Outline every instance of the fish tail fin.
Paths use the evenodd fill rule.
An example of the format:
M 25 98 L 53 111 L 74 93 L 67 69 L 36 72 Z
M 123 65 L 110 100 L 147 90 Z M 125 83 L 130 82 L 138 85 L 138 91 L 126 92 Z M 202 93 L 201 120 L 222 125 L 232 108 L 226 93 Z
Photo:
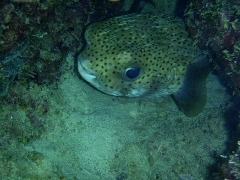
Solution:
M 189 65 L 187 69 L 186 75 L 183 83 L 183 87 L 180 90 L 180 91 L 175 94 L 171 96 L 180 110 L 188 117 L 194 117 L 201 113 L 205 105 L 207 100 L 207 96 L 206 79 L 210 71 L 210 64 L 208 60 L 202 60 L 204 61 L 194 63 Z
M 146 5 L 147 3 L 148 5 L 148 3 L 153 5 L 155 9 L 156 7 L 156 6 L 154 2 L 152 1 L 154 0 L 134 0 L 132 4 L 132 7 L 130 8 L 130 12 L 134 12 L 135 13 L 140 14 Z

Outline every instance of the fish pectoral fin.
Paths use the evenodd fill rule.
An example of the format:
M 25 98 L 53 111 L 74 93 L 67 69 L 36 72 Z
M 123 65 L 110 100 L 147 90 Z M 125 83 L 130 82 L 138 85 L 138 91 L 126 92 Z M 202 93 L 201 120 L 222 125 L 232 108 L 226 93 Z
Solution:
M 169 87 L 173 82 L 175 80 L 176 72 L 176 68 L 173 68 L 167 76 L 167 78 L 166 87 L 169 88 Z
M 195 63 L 188 66 L 185 79 L 184 80 L 183 86 L 180 90 L 180 91 L 175 94 L 171 95 L 172 98 L 175 102 L 179 109 L 180 110 L 188 117 L 194 117 L 201 113 L 202 112 L 207 100 L 207 96 L 206 79 L 209 73 L 210 69 L 210 63 L 208 63 L 202 66 L 197 63 Z

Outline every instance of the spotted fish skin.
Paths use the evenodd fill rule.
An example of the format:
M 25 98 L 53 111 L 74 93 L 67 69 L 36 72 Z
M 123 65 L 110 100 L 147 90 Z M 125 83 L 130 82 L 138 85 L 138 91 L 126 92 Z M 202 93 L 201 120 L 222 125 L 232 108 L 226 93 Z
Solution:
M 183 23 L 180 19 L 165 15 L 143 14 L 131 14 L 112 18 L 89 25 L 85 32 L 86 46 L 78 57 L 78 71 L 85 80 L 104 93 L 116 96 L 139 97 L 139 96 L 158 97 L 171 94 L 176 94 L 181 91 L 188 67 L 202 59 L 199 55 L 200 50 L 195 46 L 193 42 L 188 36 Z

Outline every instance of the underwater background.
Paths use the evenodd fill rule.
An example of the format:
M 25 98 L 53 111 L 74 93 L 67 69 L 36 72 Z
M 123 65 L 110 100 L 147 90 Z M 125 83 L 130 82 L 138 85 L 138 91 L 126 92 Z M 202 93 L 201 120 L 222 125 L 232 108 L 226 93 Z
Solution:
M 189 35 L 211 62 L 212 70 L 207 80 L 207 103 L 202 113 L 193 118 L 186 117 L 168 96 L 154 99 L 116 97 L 107 95 L 95 89 L 79 76 L 76 66 L 76 58 L 85 45 L 83 34 L 88 24 L 112 17 L 135 12 L 140 1 L 128 0 L 111 1 L 83 0 L 1 0 L 0 5 L 0 144 L 0 179 L 50 179 L 113 180 L 190 180 L 211 179 L 215 180 L 228 179 L 240 179 L 239 119 L 240 71 L 239 59 L 240 55 L 240 0 L 171 0 L 160 0 L 146 1 L 141 13 L 154 13 L 175 15 L 183 20 Z

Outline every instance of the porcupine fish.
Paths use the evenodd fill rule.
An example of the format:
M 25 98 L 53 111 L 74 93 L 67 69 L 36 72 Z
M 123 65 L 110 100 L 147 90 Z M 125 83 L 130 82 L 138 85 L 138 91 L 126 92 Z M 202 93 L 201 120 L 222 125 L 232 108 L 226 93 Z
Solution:
M 171 95 L 178 107 L 186 116 L 193 117 L 199 114 L 204 108 L 206 101 L 206 78 L 208 73 L 207 68 L 201 65 L 202 57 L 199 49 L 188 36 L 183 23 L 180 19 L 165 15 L 143 14 L 129 14 L 97 22 L 89 25 L 85 32 L 86 45 L 82 52 L 78 55 L 78 70 L 81 76 L 92 85 L 99 90 L 107 94 L 115 96 L 138 97 L 159 97 L 167 95 Z

